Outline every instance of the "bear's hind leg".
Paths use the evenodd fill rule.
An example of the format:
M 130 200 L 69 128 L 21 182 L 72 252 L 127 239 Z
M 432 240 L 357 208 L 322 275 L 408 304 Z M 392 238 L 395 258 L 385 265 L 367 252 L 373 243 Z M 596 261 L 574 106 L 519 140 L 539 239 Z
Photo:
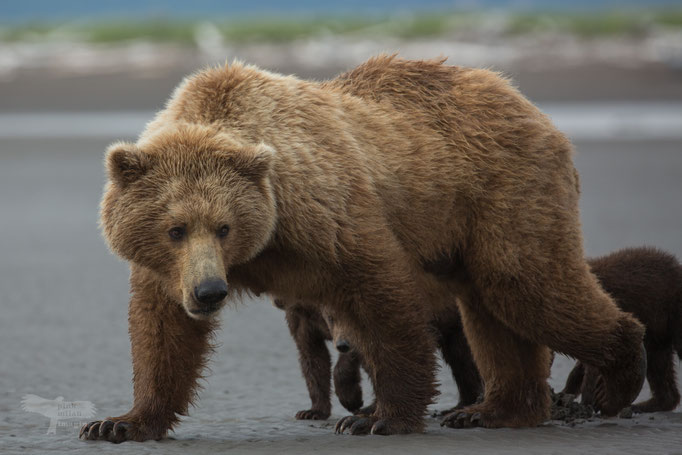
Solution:
M 547 383 L 550 365 L 550 351 L 545 347 L 522 338 L 496 319 L 478 304 L 473 307 L 468 303 L 460 302 L 461 316 L 474 358 L 485 385 L 484 401 L 455 411 L 445 416 L 441 424 L 454 428 L 464 428 L 478 426 L 490 428 L 535 426 L 549 418 L 550 408 L 549 387 Z
M 646 355 L 642 341 L 645 329 L 632 315 L 622 312 L 602 289 L 582 259 L 573 258 L 569 256 L 564 261 L 547 263 L 543 269 L 527 265 L 512 275 L 498 275 L 493 282 L 490 278 L 478 283 L 476 289 L 483 297 L 482 302 L 490 312 L 512 330 L 527 339 L 573 357 L 599 371 L 594 392 L 595 406 L 605 416 L 614 416 L 623 408 L 630 405 L 639 393 L 646 375 Z M 534 270 L 533 275 L 529 274 L 524 270 Z
M 646 401 L 634 404 L 631 409 L 636 412 L 647 412 L 670 411 L 676 408 L 680 401 L 680 396 L 677 386 L 677 382 L 674 368 L 674 354 L 671 346 L 665 347 L 656 347 L 649 345 L 647 347 L 647 378 L 651 390 L 652 398 Z

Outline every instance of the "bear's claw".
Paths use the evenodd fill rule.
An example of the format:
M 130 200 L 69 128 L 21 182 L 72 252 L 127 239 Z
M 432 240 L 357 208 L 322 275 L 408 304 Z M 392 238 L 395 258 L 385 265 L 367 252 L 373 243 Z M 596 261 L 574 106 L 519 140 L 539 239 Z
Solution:
M 302 410 L 297 412 L 295 416 L 296 420 L 326 420 L 330 416 L 330 412 L 321 410 L 309 409 L 311 410 Z
M 389 419 L 382 419 L 376 416 L 366 415 L 351 415 L 343 418 L 338 421 L 335 427 L 335 433 L 342 434 L 347 430 L 352 435 L 365 435 L 369 434 L 376 435 L 387 435 L 399 433 L 410 433 L 409 426 L 396 424 L 396 422 Z
M 131 439 L 131 429 L 134 427 L 130 423 L 123 421 L 115 421 L 106 419 L 108 420 L 90 422 L 82 427 L 79 434 L 79 439 L 84 440 L 103 440 L 115 443 L 119 443 Z
M 351 428 L 352 424 L 361 419 L 362 417 L 352 415 L 341 418 L 336 424 L 335 427 L 335 434 L 342 434 L 345 430 Z

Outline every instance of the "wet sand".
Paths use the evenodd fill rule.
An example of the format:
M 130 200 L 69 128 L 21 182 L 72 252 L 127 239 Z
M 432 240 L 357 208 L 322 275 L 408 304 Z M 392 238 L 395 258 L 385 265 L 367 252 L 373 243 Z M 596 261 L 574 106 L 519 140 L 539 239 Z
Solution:
M 333 435 L 333 423 L 346 412 L 335 400 L 331 418 L 327 422 L 296 421 L 292 415 L 310 405 L 298 367 L 295 347 L 287 331 L 283 313 L 266 301 L 250 301 L 224 310 L 211 371 L 196 406 L 170 439 L 159 442 L 111 444 L 78 441 L 78 425 L 58 428 L 56 435 L 46 435 L 49 419 L 20 409 L 23 395 L 33 394 L 52 399 L 62 395 L 65 400 L 90 400 L 96 405 L 98 418 L 127 412 L 132 402 L 131 369 L 127 331 L 127 266 L 109 253 L 97 229 L 97 208 L 104 180 L 101 156 L 112 138 L 0 139 L 0 285 L 3 316 L 0 320 L 0 453 L 90 453 L 104 449 L 109 453 L 209 453 L 232 450 L 241 453 L 343 453 L 355 450 L 365 453 L 511 453 L 679 453 L 682 441 L 682 415 L 681 411 L 581 423 L 572 427 L 556 423 L 523 430 L 442 429 L 435 418 L 429 418 L 426 434 L 390 437 Z M 582 181 L 582 213 L 587 253 L 596 256 L 625 246 L 652 245 L 667 249 L 682 259 L 682 141 L 578 142 L 576 162 Z M 448 408 L 457 401 L 456 388 L 447 371 L 440 372 L 441 393 L 433 410 Z M 550 385 L 560 389 L 573 362 L 560 356 L 554 366 Z M 365 382 L 366 401 L 372 391 Z

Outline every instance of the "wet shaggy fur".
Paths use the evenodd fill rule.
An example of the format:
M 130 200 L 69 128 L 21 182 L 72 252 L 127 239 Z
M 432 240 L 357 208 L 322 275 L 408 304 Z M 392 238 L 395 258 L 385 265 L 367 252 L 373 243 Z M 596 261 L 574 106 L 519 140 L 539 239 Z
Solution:
M 676 408 L 680 400 L 675 373 L 675 353 L 682 357 L 682 266 L 673 255 L 653 248 L 642 247 L 624 249 L 599 258 L 588 259 L 588 263 L 602 286 L 614 299 L 622 310 L 632 314 L 646 326 L 644 342 L 648 358 L 647 376 L 652 392 L 652 399 L 633 405 L 634 412 L 670 411 Z M 343 336 L 343 328 L 325 322 L 321 315 L 303 311 L 298 305 L 287 305 L 279 300 L 278 307 L 286 311 L 288 321 L 295 319 L 297 330 L 291 330 L 302 360 L 302 369 L 311 397 L 320 396 L 323 385 L 327 384 L 326 393 L 329 397 L 329 380 L 325 380 L 322 372 L 330 369 L 329 355 L 323 340 L 313 346 L 315 331 L 324 331 L 326 340 Z M 457 316 L 449 325 L 438 324 L 439 344 L 446 362 L 451 368 L 460 393 L 460 402 L 452 411 L 475 402 L 483 387 L 462 331 L 461 324 Z M 360 410 L 362 403 L 359 371 L 362 362 L 355 353 L 351 361 L 348 354 L 341 354 L 334 369 L 335 391 L 344 407 L 354 413 L 366 413 L 372 406 Z M 569 375 L 562 394 L 582 395 L 582 405 L 595 405 L 596 370 L 578 362 Z M 317 369 L 305 368 L 305 364 L 314 364 L 322 367 Z
M 290 332 L 298 349 L 300 367 L 307 386 L 312 405 L 310 409 L 297 412 L 296 419 L 325 420 L 331 413 L 330 380 L 333 376 L 334 391 L 342 406 L 354 414 L 370 414 L 374 412 L 375 403 L 363 408 L 363 401 L 360 370 L 363 364 L 360 354 L 352 347 L 354 343 L 346 335 L 343 327 L 329 318 L 325 318 L 319 310 L 306 305 L 286 302 L 275 298 L 274 305 L 284 311 Z M 434 326 L 432 331 L 444 360 L 450 368 L 459 392 L 459 401 L 453 408 L 442 413 L 448 413 L 476 402 L 483 390 L 483 385 L 466 340 L 458 313 L 454 311 L 449 318 L 431 322 Z M 325 341 L 334 341 L 334 346 L 339 339 L 351 345 L 350 352 L 339 352 L 337 360 L 330 377 L 331 358 Z
M 681 400 L 675 375 L 675 354 L 682 358 L 682 266 L 673 255 L 653 248 L 630 248 L 588 261 L 603 288 L 611 295 L 622 310 L 632 314 L 643 323 L 646 329 L 644 340 L 647 356 L 647 377 L 652 395 L 651 399 L 633 405 L 633 411 L 641 412 L 669 411 L 675 409 Z M 595 371 L 579 362 L 569 375 L 563 392 L 573 394 L 582 394 L 582 404 L 594 404 Z
M 134 363 L 135 404 L 127 415 L 87 425 L 87 439 L 138 440 L 162 437 L 186 409 L 207 354 L 212 316 L 229 298 L 205 307 L 194 296 L 197 286 L 209 279 L 226 280 L 232 295 L 248 291 L 328 307 L 350 332 L 376 386 L 376 411 L 365 419 L 343 419 L 338 429 L 356 434 L 387 434 L 423 431 L 425 410 L 435 395 L 435 341 L 428 334 L 432 321 L 459 308 L 476 364 L 487 387 L 484 402 L 460 410 L 451 426 L 534 426 L 549 417 L 549 348 L 572 356 L 599 369 L 599 406 L 610 415 L 631 402 L 643 379 L 641 343 L 644 329 L 633 317 L 620 311 L 591 274 L 584 258 L 578 210 L 578 184 L 570 143 L 543 114 L 498 74 L 485 70 L 447 66 L 441 61 L 408 61 L 382 55 L 329 82 L 320 83 L 274 74 L 237 63 L 202 71 L 187 78 L 135 143 L 115 143 L 107 153 L 108 182 L 101 207 L 102 230 L 112 250 L 131 263 L 132 289 L 130 324 L 133 358 L 159 360 Z

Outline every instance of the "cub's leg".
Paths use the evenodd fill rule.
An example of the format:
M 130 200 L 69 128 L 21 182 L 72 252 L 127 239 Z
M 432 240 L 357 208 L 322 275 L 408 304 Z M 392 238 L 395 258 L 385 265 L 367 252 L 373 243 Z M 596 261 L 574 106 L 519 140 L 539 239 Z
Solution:
M 215 322 L 196 320 L 190 317 L 182 306 L 165 297 L 162 290 L 150 280 L 133 271 L 131 279 L 132 295 L 129 307 L 129 330 L 132 348 L 134 399 L 133 408 L 126 414 L 88 423 L 81 428 L 80 439 L 103 440 L 119 443 L 127 440 L 140 441 L 163 438 L 178 421 L 178 415 L 186 415 L 189 405 L 195 396 L 198 379 L 207 360 L 207 355 L 211 350 L 211 337 Z
M 349 352 L 339 354 L 333 373 L 334 386 L 335 392 L 341 404 L 349 411 L 356 414 L 363 404 L 360 369 L 361 365 L 361 360 L 359 354 L 353 349 Z
M 325 323 L 320 313 L 317 310 L 286 302 L 284 306 L 288 327 L 298 349 L 300 368 L 305 379 L 312 405 L 311 409 L 298 411 L 295 415 L 296 419 L 302 419 L 323 420 L 329 417 L 331 410 L 330 392 L 331 374 L 331 358 L 325 342 L 330 336 Z
M 440 349 L 445 362 L 450 368 L 459 393 L 459 401 L 454 408 L 440 412 L 443 416 L 465 406 L 474 404 L 483 392 L 483 383 L 466 338 L 460 317 L 457 313 L 447 324 L 437 323 L 436 326 L 440 336 L 438 340 Z M 453 308 L 453 313 L 457 312 Z
M 585 367 L 581 362 L 577 362 L 576 364 L 569 374 L 567 378 L 565 386 L 561 393 L 565 394 L 580 395 L 582 386 L 585 372 Z
M 672 346 L 662 347 L 658 347 L 647 344 L 647 359 L 648 365 L 647 378 L 651 390 L 652 398 L 646 401 L 634 404 L 631 409 L 636 412 L 647 412 L 670 411 L 676 408 L 680 401 L 680 395 L 677 387 L 677 383 L 674 366 L 674 355 Z

